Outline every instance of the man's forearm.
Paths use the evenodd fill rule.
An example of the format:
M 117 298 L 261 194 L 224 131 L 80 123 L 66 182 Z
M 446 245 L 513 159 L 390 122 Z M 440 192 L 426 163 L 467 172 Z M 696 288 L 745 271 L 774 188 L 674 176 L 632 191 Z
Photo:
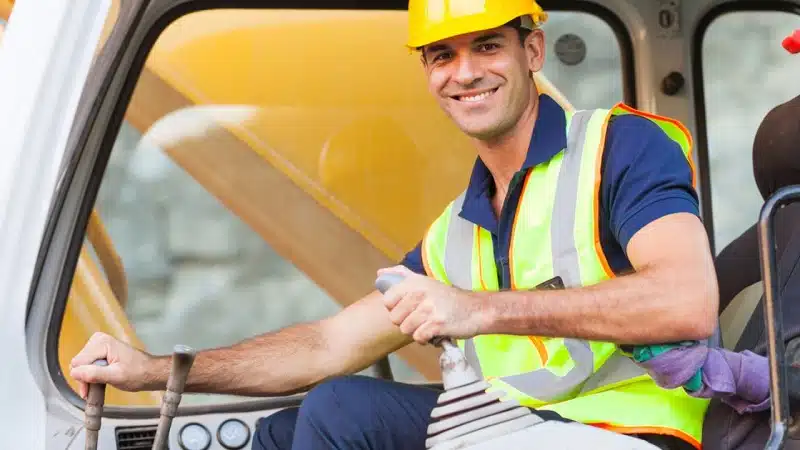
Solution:
M 286 395 L 304 390 L 323 380 L 337 368 L 324 358 L 328 353 L 319 323 L 295 325 L 272 333 L 263 334 L 228 347 L 198 352 L 186 385 L 186 392 L 260 396 Z M 151 359 L 148 373 L 153 377 L 147 381 L 147 390 L 165 390 L 171 363 L 169 355 Z
M 510 291 L 479 294 L 484 296 L 485 326 L 481 334 L 503 334 L 566 337 L 615 342 L 621 344 L 646 344 L 705 339 L 712 333 L 716 317 L 713 305 L 716 300 L 714 287 L 700 274 L 683 274 L 679 271 L 668 272 L 644 271 L 616 278 L 588 287 L 560 290 Z

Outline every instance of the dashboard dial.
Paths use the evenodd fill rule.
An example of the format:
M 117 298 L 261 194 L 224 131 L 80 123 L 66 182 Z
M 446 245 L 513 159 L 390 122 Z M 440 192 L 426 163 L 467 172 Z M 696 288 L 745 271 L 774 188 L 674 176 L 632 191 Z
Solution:
M 191 423 L 184 426 L 179 433 L 179 443 L 183 450 L 205 450 L 209 448 L 212 438 L 211 433 L 202 425 L 195 423 Z
M 246 424 L 237 419 L 229 419 L 222 423 L 219 428 L 217 433 L 217 437 L 221 445 L 227 449 L 236 450 L 244 448 L 250 440 L 250 430 Z

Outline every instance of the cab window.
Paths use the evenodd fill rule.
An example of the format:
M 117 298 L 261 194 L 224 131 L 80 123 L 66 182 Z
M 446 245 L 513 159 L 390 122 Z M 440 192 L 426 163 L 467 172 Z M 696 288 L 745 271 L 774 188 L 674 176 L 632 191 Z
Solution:
M 714 244 L 717 253 L 756 222 L 764 200 L 757 189 L 753 172 L 753 140 L 759 125 L 769 110 L 798 95 L 796 79 L 800 69 L 800 57 L 786 52 L 781 46 L 781 41 L 794 30 L 800 27 L 800 16 L 789 12 L 742 11 L 726 13 L 713 20 L 706 31 L 702 43 L 702 67 L 705 104 L 705 125 L 709 158 Z
M 624 60 L 629 60 L 631 55 L 623 55 L 623 46 L 609 23 L 596 15 L 584 12 L 557 12 L 548 12 L 548 21 L 541 27 L 545 33 L 546 47 L 544 73 L 570 101 L 576 109 L 609 108 L 618 102 L 627 102 L 633 106 L 633 98 L 627 98 L 625 89 L 633 87 L 624 85 L 625 77 L 632 74 L 623 72 Z
M 154 354 L 168 354 L 177 343 L 201 349 L 226 346 L 261 333 L 330 316 L 372 290 L 376 269 L 398 263 L 419 240 L 429 224 L 462 188 L 475 158 L 468 141 L 446 117 L 428 93 L 419 59 L 404 48 L 407 14 L 402 11 L 300 11 L 214 10 L 189 14 L 170 24 L 155 42 L 139 78 L 105 170 L 70 293 L 60 335 L 59 361 L 64 369 L 94 331 L 104 331 Z M 549 49 L 545 72 L 575 107 L 609 106 L 623 98 L 620 46 L 609 24 L 585 12 L 553 12 L 546 28 Z M 395 379 L 408 382 L 431 381 L 440 376 L 434 349 L 412 345 L 389 357 Z M 161 399 L 150 393 L 125 393 L 108 386 L 106 405 L 157 405 Z M 219 396 L 185 394 L 184 403 L 220 402 Z

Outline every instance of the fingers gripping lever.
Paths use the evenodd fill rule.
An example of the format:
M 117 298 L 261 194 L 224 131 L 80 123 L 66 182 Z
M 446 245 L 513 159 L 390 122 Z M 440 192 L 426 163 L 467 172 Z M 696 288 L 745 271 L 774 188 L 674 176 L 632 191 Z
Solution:
M 442 371 L 443 384 L 446 389 L 451 389 L 472 383 L 481 380 L 474 368 L 470 366 L 464 354 L 450 338 L 437 336 L 431 339 L 430 344 L 442 348 L 444 351 L 440 358 L 440 367 Z M 385 294 L 390 288 L 404 279 L 403 275 L 390 273 L 379 276 L 376 281 L 375 286 L 380 292 Z
M 179 345 L 174 348 L 171 369 L 168 380 L 166 392 L 162 400 L 159 423 L 157 427 L 153 450 L 168 450 L 168 440 L 171 423 L 177 412 L 190 370 L 195 358 L 195 351 L 190 347 Z M 106 385 L 102 383 L 94 383 L 89 385 L 85 411 L 85 417 L 84 421 L 86 432 L 85 450 L 97 450 L 105 395 Z M 93 365 L 104 366 L 109 366 L 106 359 L 94 361 Z
M 390 273 L 382 275 L 377 279 L 375 284 L 377 289 L 384 295 L 390 288 L 404 279 L 403 275 Z M 445 348 L 448 346 L 455 346 L 450 339 L 436 336 L 429 341 L 433 345 Z

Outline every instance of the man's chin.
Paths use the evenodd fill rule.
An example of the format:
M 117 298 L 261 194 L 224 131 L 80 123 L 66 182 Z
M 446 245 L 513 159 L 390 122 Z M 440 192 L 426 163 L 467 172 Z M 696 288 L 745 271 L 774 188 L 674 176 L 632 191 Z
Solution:
M 489 123 L 485 122 L 481 123 L 476 123 L 474 122 L 466 123 L 461 122 L 459 127 L 463 133 L 472 138 L 484 141 L 488 141 L 496 138 L 504 133 L 504 131 L 500 125 L 496 123 Z

